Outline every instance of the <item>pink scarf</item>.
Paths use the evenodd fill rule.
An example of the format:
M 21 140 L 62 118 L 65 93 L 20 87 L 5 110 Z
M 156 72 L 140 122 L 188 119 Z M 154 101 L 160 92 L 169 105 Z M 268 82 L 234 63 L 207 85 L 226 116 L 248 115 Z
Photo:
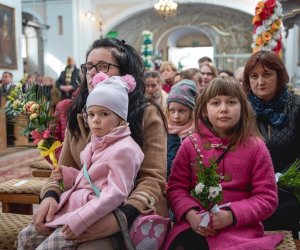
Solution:
M 190 120 L 189 122 L 182 126 L 174 126 L 170 124 L 168 124 L 168 133 L 171 134 L 176 134 L 182 139 L 188 136 L 188 133 L 191 129 L 193 132 L 194 128 L 194 124 L 193 120 Z

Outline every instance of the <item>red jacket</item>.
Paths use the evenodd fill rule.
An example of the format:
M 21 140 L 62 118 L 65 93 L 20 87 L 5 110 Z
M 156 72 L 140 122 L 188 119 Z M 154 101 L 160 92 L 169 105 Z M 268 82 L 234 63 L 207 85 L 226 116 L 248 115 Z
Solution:
M 65 130 L 67 126 L 67 112 L 73 101 L 72 99 L 65 99 L 61 101 L 56 105 L 54 116 L 56 117 L 55 132 L 55 138 L 63 143 L 65 135 Z

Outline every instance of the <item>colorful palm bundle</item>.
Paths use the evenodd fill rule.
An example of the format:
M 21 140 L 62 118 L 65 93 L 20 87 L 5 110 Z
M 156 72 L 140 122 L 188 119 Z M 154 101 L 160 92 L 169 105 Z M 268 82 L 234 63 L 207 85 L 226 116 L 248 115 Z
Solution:
M 8 100 L 5 108 L 7 113 L 11 117 L 17 117 L 21 116 L 24 118 L 20 124 L 23 128 L 22 133 L 27 136 L 31 136 L 33 140 L 33 144 L 36 145 L 39 150 L 42 157 L 48 157 L 51 161 L 53 166 L 56 167 L 58 166 L 58 162 L 56 158 L 55 151 L 61 146 L 61 142 L 55 139 L 54 132 L 55 134 L 55 127 L 53 126 L 53 122 L 55 119 L 50 113 L 50 103 L 46 97 L 37 84 L 33 86 L 25 92 L 22 91 L 22 83 L 18 83 L 15 88 L 8 97 Z M 63 188 L 63 183 L 60 183 L 61 188 Z
M 281 22 L 282 14 L 282 7 L 279 1 L 273 0 L 262 0 L 257 3 L 255 10 L 255 15 L 253 18 L 252 22 L 254 26 L 253 33 L 253 44 L 252 42 L 253 53 L 259 50 L 272 51 L 276 53 L 281 57 L 282 49 L 282 20 Z

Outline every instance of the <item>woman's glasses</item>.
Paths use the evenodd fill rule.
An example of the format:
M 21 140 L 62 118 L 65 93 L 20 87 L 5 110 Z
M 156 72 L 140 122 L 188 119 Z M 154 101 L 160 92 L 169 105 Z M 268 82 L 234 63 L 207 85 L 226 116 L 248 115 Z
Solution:
M 119 68 L 119 66 L 117 65 L 102 61 L 101 61 L 96 64 L 86 63 L 88 64 L 82 64 L 81 66 L 81 70 L 83 74 L 90 74 L 91 70 L 94 68 L 96 69 L 97 73 L 101 72 L 106 73 L 110 70 L 110 66 L 113 66 Z

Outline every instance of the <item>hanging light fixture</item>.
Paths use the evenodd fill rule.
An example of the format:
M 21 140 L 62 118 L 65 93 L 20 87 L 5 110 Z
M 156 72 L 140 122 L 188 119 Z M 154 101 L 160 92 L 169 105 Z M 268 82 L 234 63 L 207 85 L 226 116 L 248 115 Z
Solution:
M 158 14 L 166 19 L 169 17 L 176 15 L 177 5 L 178 4 L 172 1 L 174 0 L 159 0 L 159 2 L 154 5 L 154 8 L 155 10 Z

